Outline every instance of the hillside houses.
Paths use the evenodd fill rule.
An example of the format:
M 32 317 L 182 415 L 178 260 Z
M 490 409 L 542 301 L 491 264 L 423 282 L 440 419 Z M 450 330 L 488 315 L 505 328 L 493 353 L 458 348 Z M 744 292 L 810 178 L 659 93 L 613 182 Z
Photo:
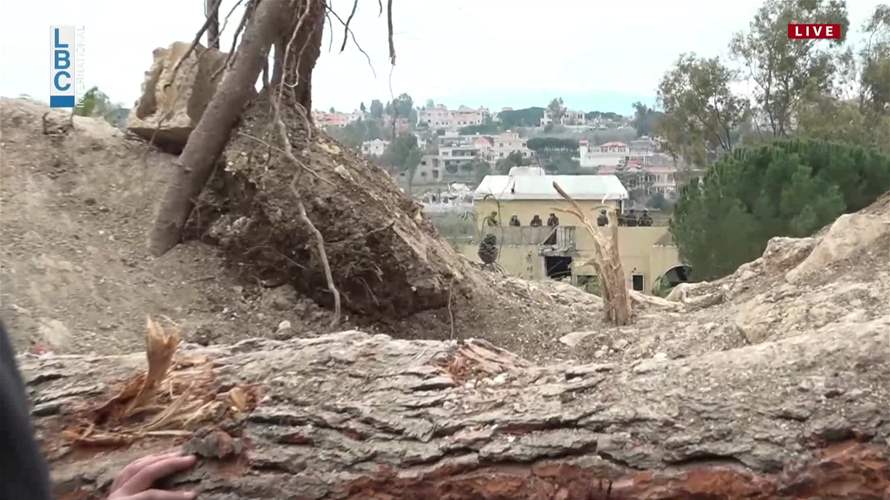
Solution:
M 579 142 L 579 163 L 582 168 L 615 167 L 626 161 L 630 155 L 630 149 L 628 145 L 621 142 L 608 142 L 597 146 L 584 139 Z
M 361 111 L 354 111 L 350 113 L 336 112 L 328 112 L 316 110 L 312 112 L 313 121 L 320 128 L 329 127 L 341 128 L 360 119 L 363 119 L 364 115 Z
M 432 107 L 425 107 L 420 109 L 418 115 L 418 125 L 425 126 L 431 129 L 436 129 L 453 130 L 468 126 L 481 125 L 490 114 L 487 108 L 482 107 L 475 109 L 465 106 L 461 106 L 456 110 L 449 110 L 445 105 L 439 105 Z
M 385 151 L 389 144 L 389 142 L 381 139 L 375 139 L 371 140 L 362 142 L 361 150 L 363 155 L 368 156 L 375 156 L 379 157 L 383 155 Z

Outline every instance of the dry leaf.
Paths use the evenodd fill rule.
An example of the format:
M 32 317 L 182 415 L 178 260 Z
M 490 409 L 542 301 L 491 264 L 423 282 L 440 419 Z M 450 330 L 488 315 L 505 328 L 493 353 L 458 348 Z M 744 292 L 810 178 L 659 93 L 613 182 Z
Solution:
M 126 415 L 132 414 L 133 410 L 146 403 L 153 396 L 158 385 L 164 379 L 171 364 L 180 340 L 178 331 L 173 327 L 168 335 L 164 328 L 147 316 L 146 352 L 148 364 L 148 373 L 139 392 L 127 408 Z

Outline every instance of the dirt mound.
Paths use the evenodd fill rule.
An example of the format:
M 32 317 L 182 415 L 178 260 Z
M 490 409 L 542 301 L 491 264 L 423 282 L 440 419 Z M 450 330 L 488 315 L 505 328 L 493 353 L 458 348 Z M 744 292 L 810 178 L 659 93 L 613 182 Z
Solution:
M 261 287 L 226 269 L 225 261 L 216 248 L 195 240 L 179 246 L 161 259 L 151 258 L 145 248 L 145 237 L 153 221 L 156 202 L 164 188 L 175 157 L 149 149 L 144 141 L 129 137 L 101 120 L 74 117 L 73 130 L 45 136 L 43 116 L 50 110 L 44 105 L 22 100 L 1 99 L 0 106 L 2 145 L 0 232 L 0 286 L 1 316 L 12 334 L 16 349 L 24 349 L 35 343 L 59 352 L 130 352 L 141 348 L 144 315 L 166 316 L 180 324 L 190 340 L 204 342 L 234 340 L 248 336 L 277 336 L 280 322 L 290 322 L 290 334 L 321 332 L 328 321 L 327 312 L 295 294 Z M 68 119 L 55 111 L 46 117 L 50 122 L 63 123 Z
M 830 327 L 856 330 L 873 321 L 890 322 L 890 265 L 890 192 L 859 213 L 845 215 L 810 238 L 773 238 L 760 258 L 743 265 L 733 274 L 717 281 L 680 285 L 668 298 L 687 304 L 684 309 L 677 311 L 650 310 L 641 314 L 633 327 L 591 332 L 578 345 L 578 349 L 592 351 L 596 359 L 618 359 L 626 361 L 655 356 L 676 358 L 735 348 L 822 331 Z M 587 359 L 589 354 L 578 354 Z
M 237 239 L 232 227 L 241 214 L 274 221 L 275 209 L 243 195 L 237 218 L 233 206 L 216 202 L 210 190 L 192 215 L 192 239 L 157 260 L 145 250 L 145 241 L 175 158 L 98 120 L 76 117 L 71 128 L 63 115 L 53 112 L 43 119 L 50 109 L 31 101 L 4 99 L 0 101 L 3 150 L 0 226 L 2 269 L 2 314 L 20 350 L 34 343 L 59 352 L 128 352 L 140 349 L 143 315 L 166 316 L 181 325 L 189 340 L 204 343 L 228 342 L 253 336 L 280 338 L 328 332 L 331 317 L 310 241 L 295 238 L 300 229 L 294 224 L 291 233 L 275 233 L 268 224 L 254 224 L 248 238 Z M 314 167 L 327 169 L 326 174 L 351 176 L 355 182 L 375 183 L 375 195 L 387 206 L 415 215 L 409 218 L 380 210 L 370 213 L 374 199 L 336 200 L 328 205 L 321 188 L 317 196 L 307 197 L 307 208 L 326 235 L 329 256 L 343 274 L 349 314 L 339 328 L 360 324 L 365 329 L 410 338 L 484 337 L 532 359 L 548 359 L 573 353 L 556 349 L 558 336 L 574 330 L 599 326 L 598 299 L 558 283 L 530 283 L 476 270 L 438 239 L 434 228 L 419 218 L 418 208 L 380 171 L 322 136 L 314 148 Z M 240 182 L 233 172 L 215 177 L 215 185 L 283 180 L 250 170 L 248 150 L 266 152 L 266 148 L 239 134 L 229 150 L 233 170 L 244 173 Z M 457 269 L 456 278 L 472 274 L 473 283 L 458 279 L 429 277 L 412 269 L 400 269 L 396 252 L 424 253 L 431 269 Z M 369 215 L 366 228 L 337 223 L 345 212 L 359 210 Z M 388 249 L 411 226 L 422 228 L 425 240 Z M 373 256 L 389 251 L 395 260 L 377 263 Z M 280 199 L 290 199 L 288 176 Z M 275 246 L 294 250 L 289 256 L 273 250 Z M 416 292 L 397 285 L 410 282 L 420 290 Z M 374 266 L 386 269 L 382 284 Z M 391 304 L 390 309 L 374 305 L 374 299 Z

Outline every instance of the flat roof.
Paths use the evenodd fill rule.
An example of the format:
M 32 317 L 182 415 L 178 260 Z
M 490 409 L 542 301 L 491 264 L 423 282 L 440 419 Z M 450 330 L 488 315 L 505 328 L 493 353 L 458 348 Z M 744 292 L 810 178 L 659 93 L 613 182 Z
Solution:
M 553 181 L 557 182 L 564 191 L 576 200 L 621 200 L 628 199 L 628 192 L 616 175 L 612 175 L 487 175 L 474 192 L 474 199 L 481 200 L 487 196 L 491 196 L 498 200 L 547 200 L 562 199 L 558 192 L 553 188 Z

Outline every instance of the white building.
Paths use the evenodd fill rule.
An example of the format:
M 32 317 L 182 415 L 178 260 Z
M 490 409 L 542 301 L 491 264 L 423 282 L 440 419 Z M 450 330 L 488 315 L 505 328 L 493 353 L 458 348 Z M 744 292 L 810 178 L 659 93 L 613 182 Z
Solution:
M 565 126 L 580 126 L 587 125 L 587 120 L 583 111 L 570 110 L 563 107 L 563 113 L 559 121 L 559 124 Z M 546 126 L 554 122 L 550 110 L 545 108 L 543 116 L 540 123 L 541 126 Z
M 389 142 L 378 138 L 379 139 L 375 139 L 363 142 L 361 148 L 362 153 L 366 156 L 382 156 L 389 144 Z
M 449 110 L 443 105 L 439 105 L 431 108 L 422 108 L 418 114 L 418 124 L 424 124 L 433 129 L 444 129 L 448 130 L 461 128 L 466 126 L 481 125 L 484 121 L 485 116 L 489 113 L 486 108 L 473 109 L 462 105 L 458 110 Z
M 586 139 L 579 141 L 579 163 L 582 168 L 609 167 L 615 167 L 625 162 L 630 155 L 630 149 L 627 144 L 620 142 L 610 142 L 597 146 L 592 146 Z
M 489 161 L 493 163 L 500 159 L 504 159 L 512 153 L 517 152 L 521 154 L 525 159 L 532 155 L 532 151 L 527 146 L 527 141 L 520 137 L 518 133 L 508 131 L 497 135 L 489 136 L 491 145 L 490 150 Z

